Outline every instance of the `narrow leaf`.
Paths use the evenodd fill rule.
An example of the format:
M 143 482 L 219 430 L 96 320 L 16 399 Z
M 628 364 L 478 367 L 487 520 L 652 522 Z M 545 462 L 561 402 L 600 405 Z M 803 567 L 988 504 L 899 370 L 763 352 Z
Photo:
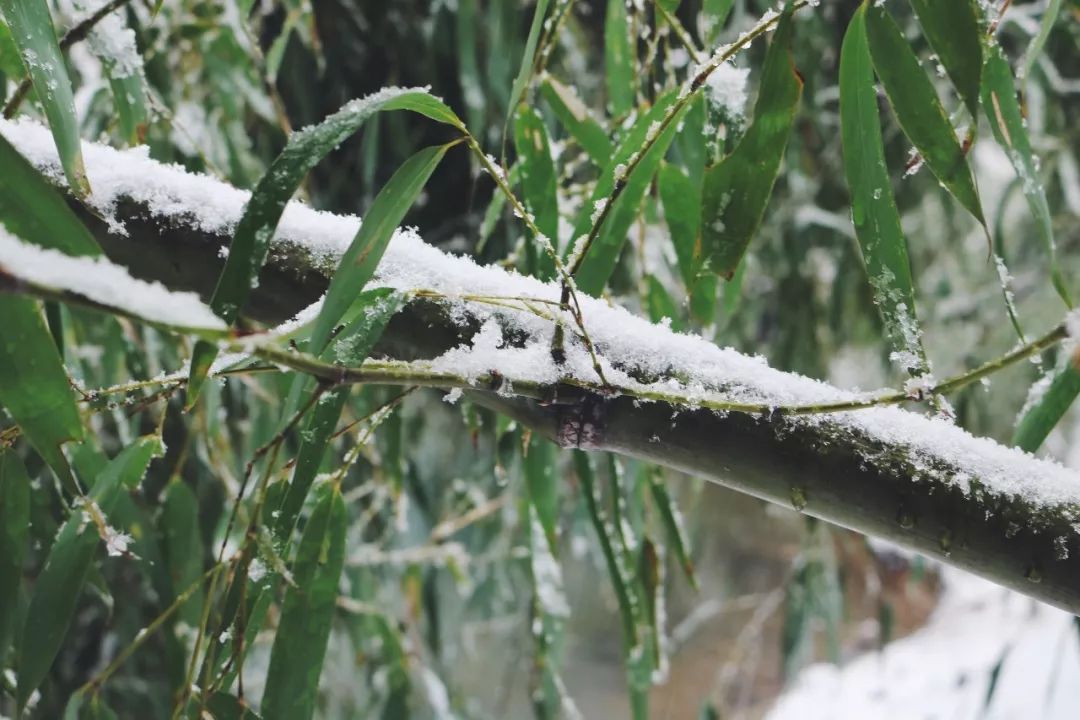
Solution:
M 280 543 L 287 540 L 293 529 L 311 485 L 322 463 L 329 442 L 348 397 L 350 388 L 338 386 L 323 395 L 310 415 L 301 436 L 302 440 L 291 479 L 274 520 L 275 536 Z M 362 293 L 349 311 L 357 316 L 338 336 L 322 355 L 322 359 L 335 361 L 347 366 L 359 365 L 368 355 L 383 332 L 391 317 L 398 312 L 405 302 L 406 297 L 397 291 L 382 288 Z
M 865 2 L 859 12 L 863 15 L 873 65 L 901 127 L 931 171 L 944 186 L 985 228 L 986 224 L 974 179 L 956 134 L 930 80 L 912 49 L 888 11 L 874 3 Z
M 183 480 L 177 478 L 172 480 L 166 489 L 159 526 L 163 532 L 165 562 L 175 598 L 200 579 L 203 573 L 203 545 L 199 525 L 198 502 L 196 496 Z M 200 587 L 178 610 L 177 619 L 192 627 L 199 627 L 203 608 L 203 593 Z
M 83 438 L 83 427 L 68 378 L 57 349 L 37 303 L 27 297 L 0 295 L 0 315 L 3 319 L 3 334 L 0 338 L 0 406 L 4 407 L 34 448 L 51 467 L 70 492 L 76 492 L 77 485 L 61 448 L 62 443 Z
M 60 161 L 71 189 L 78 197 L 86 196 L 90 191 L 83 160 L 71 84 L 65 60 L 60 50 L 54 26 L 45 0 L 0 0 L 0 8 L 7 22 L 38 97 L 41 102 L 56 144 Z
M 311 336 L 309 352 L 319 354 L 324 349 L 333 329 L 372 276 L 393 234 L 449 148 L 452 144 L 425 148 L 406 160 L 377 195 L 360 228 L 341 260 L 332 278 Z
M 527 451 L 523 459 L 524 471 L 529 501 L 543 530 L 548 545 L 551 549 L 552 554 L 556 554 L 557 546 L 559 485 L 556 470 L 557 455 L 554 444 L 534 435 L 530 437 Z
M 625 0 L 608 0 L 604 28 L 604 46 L 605 76 L 609 110 L 614 117 L 623 117 L 632 110 L 635 104 L 636 84 L 633 66 L 634 56 L 630 36 L 629 22 Z
M 465 126 L 445 104 L 422 89 L 390 88 L 349 103 L 317 125 L 296 132 L 259 182 L 247 205 L 230 244 L 229 254 L 210 303 L 212 309 L 229 324 L 233 322 L 255 283 L 266 257 L 272 237 L 287 203 L 307 173 L 324 157 L 361 128 L 365 121 L 379 111 L 410 110 L 462 130 Z M 210 366 L 217 353 L 216 346 L 201 340 L 195 348 L 191 365 L 187 402 L 189 406 L 195 402 Z M 369 213 L 360 231 L 360 235 L 371 235 L 374 229 L 365 230 L 373 219 Z
M 1057 371 L 1043 394 L 1025 413 L 1018 424 L 1012 439 L 1012 444 L 1028 452 L 1035 452 L 1061 419 L 1080 393 L 1080 371 L 1071 357 L 1061 369 Z
M 337 487 L 327 487 L 306 525 L 292 570 L 296 585 L 288 587 L 271 653 L 261 708 L 265 720 L 309 720 L 314 712 L 318 686 L 336 603 L 339 578 L 344 564 L 347 517 L 342 496 Z
M 648 476 L 651 493 L 657 510 L 670 542 L 675 549 L 678 560 L 684 571 L 693 589 L 698 589 L 698 583 L 689 549 L 689 541 L 680 511 L 668 492 L 667 487 L 654 469 Z
M 690 299 L 690 309 L 693 316 L 704 323 L 711 323 L 715 314 L 717 278 L 712 274 L 697 275 L 695 258 L 701 256 L 701 188 L 679 168 L 673 165 L 666 165 L 661 167 L 657 177 L 657 184 L 664 211 L 664 215 L 675 250 L 679 270 Z
M 152 456 L 160 451 L 160 441 L 155 435 L 140 439 L 126 448 L 106 466 L 93 483 L 89 498 L 105 517 L 94 519 L 95 508 L 76 509 L 61 528 L 49 553 L 43 570 L 36 582 L 24 625 L 20 648 L 17 701 L 20 710 L 45 677 L 62 644 L 101 539 L 97 520 L 106 520 L 120 492 L 137 484 L 144 474 Z
M 5 657 L 12 634 L 17 611 L 19 591 L 22 584 L 22 568 L 25 555 L 30 508 L 30 480 L 21 459 L 10 449 L 0 453 L 0 663 Z
M 536 48 L 546 15 L 550 0 L 538 0 L 535 8 L 518 73 L 513 83 L 507 109 L 506 118 L 508 123 L 523 95 L 532 73 Z
M 576 280 L 581 291 L 597 296 L 602 292 L 615 267 L 626 241 L 629 229 L 639 213 L 645 194 L 675 134 L 685 110 L 685 106 L 664 129 L 659 130 L 659 124 L 676 98 L 675 92 L 669 92 L 658 99 L 655 105 L 638 119 L 622 139 L 597 182 L 588 205 L 584 208 L 575 226 L 574 238 L 579 239 L 588 233 L 604 204 L 608 202 L 615 189 L 617 171 L 625 171 L 634 156 L 642 152 L 643 147 L 651 143 L 647 151 L 627 177 L 621 178 L 625 186 L 577 271 Z
M 973 118 L 977 118 L 980 92 L 980 78 L 982 70 L 982 45 L 978 11 L 974 0 L 910 0 L 924 34 L 966 105 Z
M 793 30 L 790 3 L 782 16 L 767 54 L 752 123 L 734 151 L 717 165 L 706 170 L 701 203 L 701 256 L 696 260 L 714 273 L 731 279 L 761 221 L 779 171 L 802 90 L 802 79 L 794 68 L 791 50 Z
M 599 166 L 603 167 L 610 161 L 612 154 L 612 143 L 606 132 L 573 90 L 550 76 L 545 76 L 541 88 L 541 93 L 559 121 L 570 135 Z
M 906 240 L 902 231 L 885 161 L 879 114 L 865 20 L 867 8 L 864 4 L 857 10 L 846 31 L 842 46 L 840 62 L 840 112 L 844 168 L 852 198 L 852 218 L 867 273 L 888 334 L 901 362 L 910 371 L 921 375 L 927 370 L 915 313 L 914 293 Z
M 994 136 L 1007 155 L 1021 184 L 1021 188 L 1035 221 L 1039 239 L 1048 257 L 1051 280 L 1057 292 L 1067 306 L 1072 307 L 1071 295 L 1058 262 L 1051 215 L 1044 187 L 1038 173 L 1038 164 L 1028 134 L 1024 117 L 1017 96 L 1012 71 L 999 46 L 991 44 L 987 49 L 982 79 L 982 91 L 983 107 Z
M 1040 23 L 1038 32 L 1029 45 L 1024 55 L 1021 68 L 1020 77 L 1026 82 L 1032 71 L 1059 16 L 1063 4 L 1062 0 L 1048 0 Z
M 557 195 L 557 176 L 547 131 L 542 118 L 534 109 L 522 105 L 515 114 L 514 135 L 524 199 L 527 210 L 533 215 L 536 226 L 551 242 L 554 247 L 558 247 L 559 217 Z M 526 240 L 526 272 L 541 279 L 551 279 L 554 275 L 554 262 L 531 237 Z
M 76 216 L 59 191 L 4 138 L 0 136 L 0 195 L 0 223 L 10 232 L 24 241 L 77 256 L 94 256 L 102 254 L 100 247 L 89 231 Z

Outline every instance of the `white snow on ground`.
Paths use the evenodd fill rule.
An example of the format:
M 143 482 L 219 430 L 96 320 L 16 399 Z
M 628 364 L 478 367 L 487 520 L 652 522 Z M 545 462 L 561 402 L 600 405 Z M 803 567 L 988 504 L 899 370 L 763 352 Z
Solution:
M 863 397 L 820 381 L 772 369 L 763 358 L 747 356 L 694 335 L 675 333 L 601 300 L 581 297 L 582 313 L 609 380 L 635 390 L 682 397 L 689 402 L 747 402 L 776 406 L 840 401 Z M 968 490 L 970 479 L 977 479 L 991 492 L 1020 496 L 1031 502 L 1056 507 L 1080 520 L 1080 477 L 1072 470 L 972 435 L 946 421 L 892 407 L 802 418 L 801 423 L 828 423 L 878 438 L 886 445 L 907 447 L 911 458 L 926 475 Z M 108 216 L 122 196 L 145 202 L 161 215 L 178 217 L 207 232 L 229 233 L 235 226 L 250 194 L 213 179 L 152 161 L 144 148 L 122 151 L 84 142 L 84 154 L 95 207 Z M 560 287 L 493 267 L 480 267 L 467 258 L 450 256 L 425 243 L 414 230 L 398 230 L 377 271 L 377 282 L 405 290 L 425 288 L 449 295 L 523 296 L 557 302 Z M 584 345 L 570 337 L 567 366 L 556 369 L 547 351 L 554 324 L 531 314 L 471 303 L 468 310 L 483 319 L 494 314 L 528 332 L 534 342 L 523 350 L 503 345 L 500 328 L 492 326 L 478 336 L 473 347 L 452 351 L 453 370 L 469 378 L 498 368 L 511 384 L 516 380 L 548 381 L 563 373 L 587 383 L 598 380 Z M 331 263 L 347 248 L 360 223 L 358 218 L 318 212 L 296 201 L 288 205 L 274 241 L 301 245 Z M 0 122 L 0 132 L 30 160 L 59 183 L 63 177 L 49 131 L 33 121 Z M 933 468 L 944 462 L 962 471 L 943 478 Z M 645 386 L 627 374 L 665 378 Z M 1069 536 L 1065 541 L 1080 553 L 1080 537 Z
M 942 567 L 945 592 L 927 625 L 913 634 L 886 646 L 883 651 L 864 655 L 843 667 L 820 663 L 803 671 L 766 717 L 771 720 L 1072 720 L 1080 715 L 1080 635 L 1073 616 L 956 569 Z M 986 702 L 993 669 L 1004 658 L 989 706 Z

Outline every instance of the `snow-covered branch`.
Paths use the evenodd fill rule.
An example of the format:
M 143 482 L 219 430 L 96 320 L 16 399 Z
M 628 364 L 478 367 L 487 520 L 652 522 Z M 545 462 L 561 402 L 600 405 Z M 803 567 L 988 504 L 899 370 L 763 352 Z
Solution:
M 414 293 L 415 298 L 391 324 L 378 351 L 386 358 L 422 362 L 431 373 L 450 373 L 475 384 L 471 399 L 506 413 L 565 446 L 620 453 L 691 473 L 831 522 L 894 541 L 1075 612 L 1080 610 L 1080 477 L 1058 465 L 968 434 L 949 422 L 891 406 L 796 417 L 775 413 L 722 412 L 707 408 L 724 402 L 771 407 L 841 403 L 866 397 L 801 376 L 771 369 L 766 362 L 642 320 L 604 301 L 582 298 L 582 315 L 609 381 L 633 394 L 603 392 L 584 344 L 570 336 L 565 365 L 554 365 L 549 351 L 560 287 L 447 255 L 428 245 L 412 230 L 398 231 L 375 276 L 378 283 Z M 209 295 L 248 194 L 223 183 L 154 162 L 141 150 L 122 152 L 89 143 L 84 149 L 93 195 L 85 215 L 110 259 L 141 279 L 160 282 L 171 289 Z M 292 202 L 286 211 L 246 315 L 271 324 L 286 320 L 320 297 L 338 258 L 359 227 L 358 218 L 328 214 Z M 0 123 L 0 133 L 60 185 L 64 183 L 48 131 L 34 123 Z M 515 393 L 515 384 L 530 387 L 529 393 Z

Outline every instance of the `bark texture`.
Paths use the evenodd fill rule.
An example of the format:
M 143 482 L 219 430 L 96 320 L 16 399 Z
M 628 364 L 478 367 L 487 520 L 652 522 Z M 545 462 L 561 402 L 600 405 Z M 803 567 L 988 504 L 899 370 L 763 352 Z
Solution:
M 903 447 L 890 447 L 847 426 L 828 422 L 812 425 L 785 418 L 686 409 L 661 403 L 636 403 L 632 398 L 580 394 L 571 401 L 551 404 L 474 389 L 471 399 L 511 416 L 563 446 L 618 453 L 690 473 L 847 528 L 886 539 L 967 570 L 1072 612 L 1080 613 L 1080 541 L 1072 524 L 1078 509 L 1073 505 L 1048 508 L 981 489 L 977 477 L 966 493 L 947 479 L 966 470 L 941 459 L 928 475 L 924 457 L 919 468 Z M 229 237 L 197 230 L 182 217 L 160 217 L 147 204 L 121 202 L 117 214 L 128 230 L 127 236 L 111 233 L 105 223 L 78 207 L 112 261 L 127 266 L 134 276 L 210 296 L 223 260 L 219 252 Z M 275 245 L 244 314 L 265 324 L 284 321 L 322 295 L 332 271 L 300 247 Z M 475 329 L 452 323 L 437 303 L 415 300 L 393 320 L 376 352 L 398 359 L 432 358 L 466 340 Z

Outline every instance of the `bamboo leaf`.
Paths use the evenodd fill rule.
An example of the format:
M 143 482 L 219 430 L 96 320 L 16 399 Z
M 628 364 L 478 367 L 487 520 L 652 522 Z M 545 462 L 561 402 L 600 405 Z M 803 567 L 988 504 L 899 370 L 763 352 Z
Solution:
M 874 3 L 865 2 L 860 10 L 864 17 L 870 53 L 874 67 L 900 125 L 931 171 L 943 185 L 985 228 L 986 224 L 974 179 L 954 130 L 931 82 L 914 52 L 887 10 Z
M 612 116 L 623 117 L 634 108 L 637 85 L 633 70 L 634 55 L 625 0 L 607 0 L 607 6 L 604 27 L 604 46 L 605 76 L 609 110 Z
M 1073 359 L 1069 358 L 1061 369 L 1056 372 L 1042 396 L 1031 406 L 1018 423 L 1012 439 L 1012 444 L 1028 452 L 1035 452 L 1061 419 L 1080 393 L 1080 372 Z
M 60 529 L 36 584 L 28 607 L 20 645 L 17 703 L 21 711 L 32 693 L 44 679 L 58 652 L 66 634 L 101 538 L 98 521 L 107 519 L 121 491 L 138 483 L 145 472 L 152 456 L 160 452 L 160 440 L 155 436 L 146 436 L 130 445 L 108 464 L 93 482 L 89 498 L 93 505 L 84 509 L 76 509 Z M 95 506 L 104 518 L 94 518 Z
M 559 121 L 570 135 L 595 162 L 602 167 L 609 163 L 612 153 L 612 144 L 608 135 L 574 91 L 549 75 L 545 75 L 540 88 L 543 96 Z
M 215 692 L 206 698 L 206 709 L 213 720 L 260 720 L 260 716 L 251 709 L 244 700 L 234 695 L 222 692 Z
M 613 272 L 626 241 L 629 229 L 639 213 L 646 192 L 676 132 L 686 107 L 674 116 L 666 128 L 659 130 L 659 124 L 676 98 L 675 92 L 669 92 L 659 98 L 654 106 L 634 123 L 619 144 L 597 182 L 589 202 L 584 208 L 575 226 L 574 237 L 579 239 L 588 233 L 593 224 L 593 215 L 601 210 L 614 192 L 616 171 L 623 171 L 651 139 L 651 145 L 629 175 L 621 179 L 625 186 L 594 241 L 591 248 L 582 260 L 575 277 L 579 288 L 590 295 L 599 296 Z
M 734 5 L 735 0 L 703 0 L 701 14 L 702 34 L 706 45 L 714 45 Z
M 559 486 L 556 470 L 557 453 L 553 444 L 536 436 L 531 436 L 523 459 L 524 471 L 529 501 L 543 530 L 547 543 L 551 549 L 552 554 L 557 554 L 557 546 Z
M 1025 82 L 1030 76 L 1032 71 L 1059 16 L 1063 4 L 1062 0 L 1048 0 L 1040 23 L 1038 32 L 1029 45 L 1023 57 L 1020 76 Z
M 360 228 L 341 260 L 333 276 L 312 332 L 308 350 L 314 354 L 321 353 L 330 337 L 332 330 L 372 276 L 394 232 L 453 142 L 445 145 L 425 148 L 406 160 L 377 195 Z
M 864 264 L 888 335 L 901 361 L 909 370 L 918 374 L 926 373 L 926 364 L 915 313 L 914 293 L 906 240 L 902 231 L 885 161 L 879 114 L 865 20 L 867 8 L 865 4 L 856 11 L 845 34 L 840 57 L 840 113 L 844 168 L 852 198 L 852 217 Z
M 96 256 L 101 254 L 101 249 L 88 230 L 80 221 L 59 192 L 4 138 L 0 136 L 0 193 L 0 223 L 11 233 L 25 241 L 76 256 Z
M 347 104 L 317 125 L 295 132 L 258 184 L 234 233 L 227 259 L 210 302 L 211 309 L 231 325 L 255 283 L 266 257 L 272 237 L 287 203 L 305 176 L 325 156 L 356 132 L 374 114 L 382 111 L 409 110 L 462 130 L 464 126 L 454 113 L 440 100 L 421 89 L 388 89 Z M 189 408 L 196 400 L 210 366 L 217 353 L 216 345 L 201 340 L 195 347 L 191 365 L 187 402 Z M 370 212 L 357 237 L 378 237 L 385 229 Z M 414 172 L 419 156 L 430 159 L 427 150 L 410 159 L 394 177 L 397 178 L 407 166 Z M 328 298 L 322 312 L 327 312 Z M 381 247 L 374 260 L 381 256 Z
M 265 720 L 309 720 L 314 713 L 317 690 L 335 608 L 339 579 L 344 563 L 347 518 L 343 499 L 338 487 L 327 487 L 306 525 L 292 569 L 296 584 L 288 588 L 282 609 L 280 621 L 272 648 L 261 710 Z
M 657 510 L 670 542 L 675 549 L 676 555 L 692 587 L 698 590 L 698 583 L 689 549 L 689 540 L 682 519 L 681 513 L 657 472 L 653 470 L 648 475 L 650 490 Z
M 61 448 L 64 443 L 83 438 L 83 428 L 68 377 L 37 303 L 27 297 L 0 295 L 0 312 L 4 325 L 0 346 L 0 402 L 23 432 L 27 440 L 51 467 L 70 492 L 76 492 L 77 484 Z
M 1021 185 L 1022 191 L 1035 221 L 1039 239 L 1048 257 L 1051 280 L 1057 292 L 1067 306 L 1072 307 L 1071 294 L 1058 262 L 1051 215 L 1044 187 L 1038 173 L 1038 164 L 1028 134 L 1024 117 L 1017 96 L 1012 71 L 999 46 L 991 44 L 987 49 L 982 78 L 982 97 L 984 110 L 995 138 L 1007 155 Z
M 159 526 L 163 535 L 165 561 L 174 597 L 196 583 L 203 575 L 203 544 L 199 526 L 198 503 L 196 496 L 183 480 L 176 478 L 171 481 L 166 489 Z M 177 618 L 191 627 L 199 627 L 203 609 L 203 593 L 201 587 L 178 609 Z
M 711 323 L 715 314 L 717 278 L 713 274 L 696 274 L 695 257 L 701 254 L 700 226 L 701 222 L 701 189 L 675 165 L 663 165 L 657 176 L 657 183 L 666 221 L 674 246 L 679 270 L 690 299 L 690 309 L 693 316 L 704 323 Z
M 537 0 L 518 73 L 513 83 L 507 109 L 506 118 L 508 123 L 523 95 L 532 73 L 536 48 L 547 11 L 550 0 Z
M 802 90 L 802 79 L 794 68 L 791 50 L 793 30 L 790 3 L 782 16 L 767 54 L 752 122 L 744 136 L 731 154 L 705 173 L 701 205 L 701 256 L 695 260 L 714 273 L 731 279 L 761 221 L 779 171 Z
M 291 479 L 274 520 L 275 536 L 280 543 L 286 541 L 293 530 L 306 496 L 324 458 L 327 446 L 350 393 L 350 387 L 337 387 L 325 393 L 311 413 L 301 436 L 302 440 Z M 347 366 L 359 365 L 369 354 L 391 318 L 404 305 L 406 297 L 397 291 L 381 288 L 362 293 L 356 300 L 349 313 L 355 316 L 322 355 L 322 359 L 335 361 Z
M 952 0 L 945 2 L 937 0 L 910 0 L 927 39 L 974 119 L 978 117 L 982 64 L 982 46 L 978 10 L 973 0 Z
M 22 577 L 22 568 L 25 555 L 30 511 L 30 480 L 21 459 L 11 450 L 0 452 L 0 663 L 5 657 L 14 628 Z
M 10 28 L 38 97 L 41 102 L 56 144 L 61 164 L 70 187 L 77 196 L 83 197 L 89 194 L 90 188 L 85 171 L 71 84 L 65 60 L 60 50 L 54 26 L 45 0 L 0 0 L 0 8 Z
M 558 247 L 559 217 L 557 195 L 557 175 L 546 128 L 540 115 L 532 108 L 522 105 L 515 114 L 514 135 L 524 201 L 527 209 L 533 215 L 536 226 L 551 242 L 554 247 Z M 526 272 L 541 279 L 551 279 L 554 275 L 554 262 L 533 239 L 529 237 L 526 241 Z

